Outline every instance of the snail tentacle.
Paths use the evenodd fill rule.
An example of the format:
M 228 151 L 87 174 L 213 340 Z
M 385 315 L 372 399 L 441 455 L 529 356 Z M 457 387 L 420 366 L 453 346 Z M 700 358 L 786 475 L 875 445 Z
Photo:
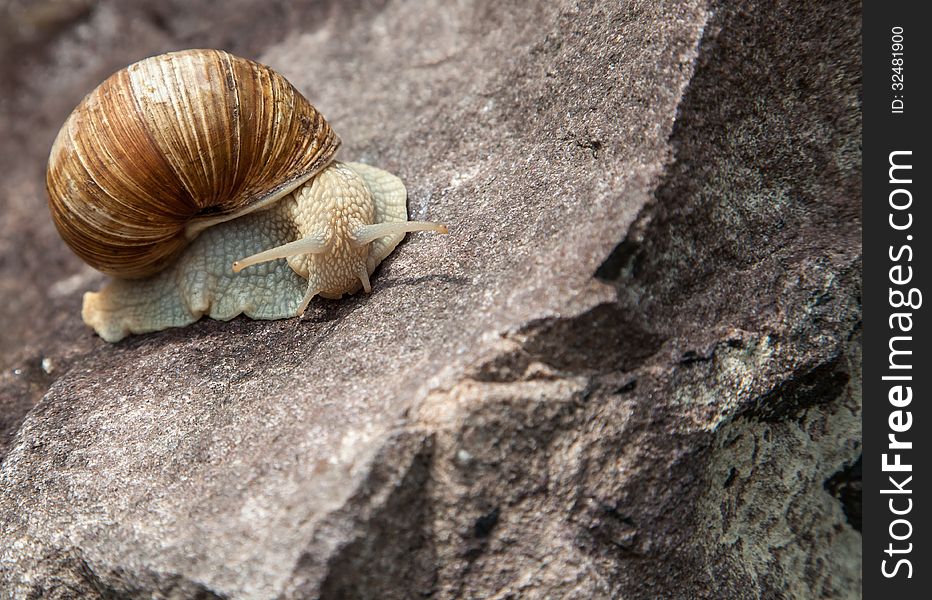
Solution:
M 359 278 L 363 286 L 365 293 L 371 293 L 371 286 L 368 275 L 367 269 L 363 266 L 358 272 Z
M 422 221 L 406 221 L 404 222 L 396 222 L 378 223 L 360 226 L 353 232 L 353 242 L 360 246 L 366 245 L 380 238 L 392 235 L 401 235 L 412 232 L 423 231 L 435 231 L 442 234 L 448 233 L 448 229 L 445 224 Z
M 318 232 L 309 236 L 272 248 L 251 256 L 232 262 L 232 271 L 238 273 L 247 267 L 277 259 L 286 258 L 303 254 L 321 254 L 327 252 L 332 244 L 326 232 Z
M 308 306 L 311 301 L 320 291 L 319 286 L 313 284 L 308 286 L 308 289 L 304 297 L 295 314 L 299 318 L 303 317 Z

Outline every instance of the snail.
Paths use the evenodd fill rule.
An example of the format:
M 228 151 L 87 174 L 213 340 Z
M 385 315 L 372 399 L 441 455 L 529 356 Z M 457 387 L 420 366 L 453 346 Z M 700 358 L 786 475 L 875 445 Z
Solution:
M 83 99 L 66 120 L 51 147 L 47 173 L 49 205 L 54 224 L 67 245 L 90 266 L 114 278 L 101 291 L 84 294 L 82 319 L 107 341 L 116 341 L 128 335 L 187 325 L 206 315 L 224 321 L 241 314 L 262 320 L 302 316 L 313 297 L 336 298 L 370 288 L 369 276 L 409 231 L 448 232 L 445 224 L 407 220 L 406 191 L 401 179 L 376 167 L 333 160 L 341 142 L 321 114 L 281 75 L 264 65 L 217 50 L 186 50 L 146 58 L 113 74 Z

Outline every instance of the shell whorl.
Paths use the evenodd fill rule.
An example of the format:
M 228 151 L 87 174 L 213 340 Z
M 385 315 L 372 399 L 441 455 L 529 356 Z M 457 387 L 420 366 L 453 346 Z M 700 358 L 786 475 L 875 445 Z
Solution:
M 52 146 L 47 174 L 50 213 L 62 237 L 76 254 L 97 270 L 123 279 L 150 276 L 172 261 L 187 243 L 192 223 L 239 212 L 281 196 L 322 170 L 332 161 L 340 142 L 324 118 L 285 78 L 264 65 L 217 50 L 187 50 L 147 58 L 115 73 L 89 94 L 68 117 Z

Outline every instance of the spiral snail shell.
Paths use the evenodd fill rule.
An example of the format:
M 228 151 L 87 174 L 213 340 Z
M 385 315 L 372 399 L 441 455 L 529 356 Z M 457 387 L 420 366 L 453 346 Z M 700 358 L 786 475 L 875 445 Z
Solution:
M 335 297 L 369 287 L 368 275 L 409 231 L 446 231 L 445 225 L 407 220 L 404 186 L 397 177 L 370 166 L 333 161 L 341 142 L 321 114 L 284 77 L 264 65 L 215 49 L 177 51 L 145 59 L 115 73 L 89 94 L 68 117 L 53 144 L 46 174 L 51 216 L 63 239 L 84 262 L 116 279 L 100 292 L 85 294 L 83 318 L 110 342 L 127 335 L 187 324 L 205 315 L 225 320 L 242 313 L 259 318 L 282 318 L 302 314 L 313 296 Z M 261 264 L 286 258 L 271 266 Z
M 165 54 L 142 60 L 112 75 L 88 95 L 69 116 L 52 146 L 46 179 L 51 213 L 62 238 L 81 259 L 100 271 L 121 278 L 141 278 L 161 271 L 204 226 L 219 217 L 241 214 L 283 196 L 330 164 L 341 142 L 319 112 L 281 75 L 258 63 L 217 50 L 193 50 Z

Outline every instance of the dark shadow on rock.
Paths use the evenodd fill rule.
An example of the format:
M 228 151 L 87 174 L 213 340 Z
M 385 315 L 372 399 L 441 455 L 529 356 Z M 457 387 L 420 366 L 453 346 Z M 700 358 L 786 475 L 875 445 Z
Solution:
M 849 524 L 860 533 L 862 529 L 862 457 L 858 456 L 857 460 L 852 464 L 841 469 L 825 482 L 825 490 L 839 501 Z
M 640 365 L 643 360 L 655 354 L 664 342 L 664 338 L 651 330 L 650 324 L 644 322 L 638 314 L 634 314 L 618 304 L 600 304 L 572 321 L 556 319 L 530 323 L 521 333 L 529 337 L 524 344 L 524 350 L 534 359 L 539 360 L 559 370 L 574 373 L 593 373 L 618 371 L 627 372 L 632 371 Z
M 850 378 L 844 357 L 840 356 L 797 374 L 791 374 L 775 388 L 764 395 L 743 413 L 747 417 L 769 422 L 780 422 L 800 418 L 806 411 L 821 404 L 827 404 L 838 398 L 847 388 Z
M 364 486 L 363 492 L 349 503 L 367 507 L 360 512 L 369 516 L 356 524 L 356 537 L 336 552 L 329 560 L 326 568 L 327 576 L 321 584 L 319 599 L 364 599 L 371 598 L 402 599 L 416 597 L 430 597 L 435 593 L 437 562 L 433 544 L 434 533 L 432 529 L 433 514 L 429 498 L 430 466 L 433 456 L 433 441 L 429 439 L 419 442 L 423 445 L 410 462 L 400 480 L 392 481 L 397 476 L 377 467 Z M 301 559 L 295 569 L 297 577 L 319 557 L 308 555 Z M 384 500 L 373 501 L 386 490 L 385 485 L 392 489 Z M 303 594 L 299 587 L 293 594 Z

